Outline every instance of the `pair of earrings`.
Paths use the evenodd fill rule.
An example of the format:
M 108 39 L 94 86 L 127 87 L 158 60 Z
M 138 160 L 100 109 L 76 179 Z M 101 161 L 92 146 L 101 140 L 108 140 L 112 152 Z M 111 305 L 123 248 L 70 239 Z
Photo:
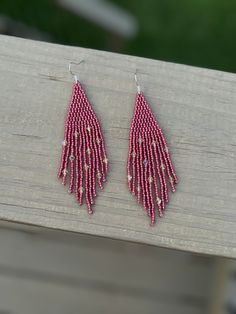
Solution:
M 175 185 L 178 180 L 174 170 L 167 145 L 162 130 L 159 126 L 155 117 L 142 93 L 135 73 L 135 79 L 137 91 L 133 116 L 130 129 L 129 146 L 127 165 L 127 171 L 128 189 L 136 197 L 140 205 L 141 201 L 143 206 L 151 220 L 151 224 L 155 224 L 156 208 L 160 217 L 162 217 L 165 206 L 168 202 L 168 180 L 172 192 L 175 192 Z M 69 104 L 65 127 L 64 138 L 62 145 L 61 163 L 58 173 L 58 178 L 62 179 L 62 184 L 69 183 L 69 193 L 74 192 L 79 205 L 82 205 L 85 199 L 87 205 L 88 213 L 93 214 L 92 207 L 96 193 L 97 182 L 102 190 L 108 170 L 108 160 L 99 121 L 89 102 L 78 78 L 71 70 L 72 61 L 69 65 L 69 71 L 74 76 L 75 82 L 73 88 L 71 100 Z

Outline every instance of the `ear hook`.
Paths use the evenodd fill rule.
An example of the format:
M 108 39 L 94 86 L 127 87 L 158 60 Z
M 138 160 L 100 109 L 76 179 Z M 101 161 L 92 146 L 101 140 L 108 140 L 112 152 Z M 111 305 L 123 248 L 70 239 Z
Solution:
M 83 60 L 81 60 L 81 61 L 77 63 L 75 62 L 69 62 L 69 72 L 72 73 L 70 74 L 74 76 L 75 82 L 76 84 L 78 81 L 78 76 L 74 73 L 72 72 L 71 67 L 72 64 L 78 65 L 82 63 L 83 62 L 85 61 Z
M 136 71 L 134 75 L 136 85 L 138 93 L 142 92 L 141 91 L 139 83 L 138 85 L 137 74 L 137 68 Z

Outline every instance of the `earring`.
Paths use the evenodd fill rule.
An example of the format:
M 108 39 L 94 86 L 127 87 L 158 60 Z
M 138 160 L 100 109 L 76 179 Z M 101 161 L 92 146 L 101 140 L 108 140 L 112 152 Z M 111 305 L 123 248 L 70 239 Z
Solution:
M 133 116 L 130 130 L 129 147 L 127 166 L 128 187 L 131 193 L 136 196 L 139 204 L 142 202 L 143 206 L 151 220 L 151 224 L 155 224 L 155 208 L 157 207 L 159 215 L 162 218 L 165 205 L 168 201 L 168 195 L 167 178 L 173 193 L 175 190 L 175 185 L 178 180 L 173 168 L 168 147 L 167 146 L 162 130 L 159 126 L 152 111 L 144 97 L 144 95 L 138 84 L 136 71 L 135 76 L 137 91 Z
M 69 104 L 65 127 L 64 138 L 62 145 L 61 163 L 58 173 L 58 178 L 62 180 L 62 184 L 66 185 L 68 179 L 69 187 L 68 193 L 74 192 L 79 205 L 83 205 L 83 200 L 85 200 L 87 204 L 88 213 L 92 214 L 93 212 L 91 205 L 94 204 L 94 199 L 96 195 L 96 181 L 102 190 L 103 188 L 103 184 L 106 180 L 106 174 L 108 171 L 108 162 L 103 137 L 98 119 L 94 112 L 78 79 L 78 76 L 71 72 L 72 61 L 69 64 L 69 71 L 74 76 L 75 82 L 72 93 L 71 100 Z M 84 59 L 78 63 L 72 63 L 78 65 L 84 61 Z

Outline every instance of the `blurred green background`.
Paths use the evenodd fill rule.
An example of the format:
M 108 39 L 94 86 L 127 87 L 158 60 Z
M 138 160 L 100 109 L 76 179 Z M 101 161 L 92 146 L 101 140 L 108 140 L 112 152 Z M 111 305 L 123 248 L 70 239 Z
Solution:
M 26 26 L 32 27 L 49 36 L 48 41 L 59 43 L 112 51 L 180 63 L 228 71 L 236 73 L 236 43 L 235 39 L 236 29 L 236 0 L 146 0 L 142 1 L 134 0 L 109 0 L 131 14 L 138 20 L 138 33 L 132 38 L 121 38 L 98 25 L 66 9 L 54 0 L 40 0 L 36 1 L 18 0 L 0 0 L 0 15 L 22 23 Z M 1 33 L 11 34 L 7 27 Z

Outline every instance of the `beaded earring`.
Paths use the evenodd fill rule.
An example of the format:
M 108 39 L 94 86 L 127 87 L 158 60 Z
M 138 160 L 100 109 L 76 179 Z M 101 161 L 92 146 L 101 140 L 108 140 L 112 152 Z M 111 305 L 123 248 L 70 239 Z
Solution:
M 103 138 L 99 122 L 97 117 L 90 104 L 81 84 L 78 79 L 78 76 L 71 72 L 71 64 L 79 64 L 84 61 L 83 59 L 80 63 L 69 62 L 69 71 L 74 76 L 75 82 L 72 93 L 71 100 L 69 104 L 64 133 L 64 138 L 62 145 L 61 163 L 58 173 L 58 178 L 62 180 L 62 184 L 66 185 L 68 179 L 69 187 L 68 193 L 74 192 L 79 205 L 83 205 L 83 200 L 85 200 L 87 204 L 87 209 L 89 214 L 93 214 L 92 205 L 96 196 L 96 181 L 102 190 L 103 188 L 103 184 L 106 180 L 106 174 L 108 171 L 108 161 Z
M 162 218 L 165 207 L 165 204 L 168 203 L 168 196 L 167 177 L 172 191 L 173 193 L 175 190 L 175 185 L 178 180 L 171 161 L 170 154 L 162 130 L 159 126 L 152 111 L 144 97 L 144 95 L 138 84 L 136 71 L 135 76 L 137 91 L 133 116 L 130 129 L 129 148 L 127 166 L 127 171 L 128 187 L 131 193 L 136 196 L 139 204 L 142 202 L 143 206 L 151 220 L 151 224 L 155 224 L 155 208 L 157 207 L 159 215 Z

